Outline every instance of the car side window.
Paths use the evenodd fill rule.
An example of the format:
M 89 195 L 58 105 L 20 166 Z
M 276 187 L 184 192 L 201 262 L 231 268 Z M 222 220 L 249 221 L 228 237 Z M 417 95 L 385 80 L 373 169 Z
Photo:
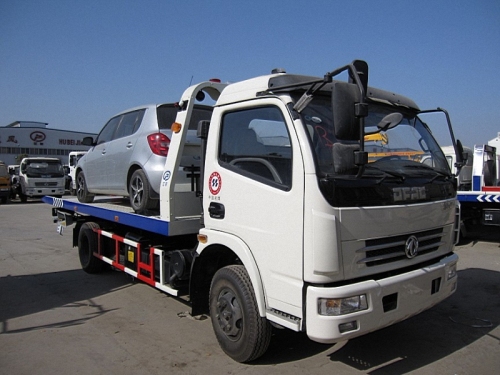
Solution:
M 279 108 L 270 106 L 250 109 L 225 114 L 222 121 L 222 126 L 219 151 L 219 160 L 222 166 L 236 172 L 263 183 L 285 190 L 289 190 L 292 182 L 292 150 L 289 135 L 285 121 Z
M 135 111 L 127 113 L 121 116 L 121 120 L 118 125 L 114 134 L 113 139 L 117 139 L 131 135 L 137 130 L 142 120 L 145 110 L 138 110 L 140 111 Z
M 108 121 L 108 122 L 101 131 L 97 138 L 96 143 L 98 145 L 107 142 L 111 141 L 113 139 L 113 135 L 118 124 L 121 118 L 121 116 L 116 116 Z

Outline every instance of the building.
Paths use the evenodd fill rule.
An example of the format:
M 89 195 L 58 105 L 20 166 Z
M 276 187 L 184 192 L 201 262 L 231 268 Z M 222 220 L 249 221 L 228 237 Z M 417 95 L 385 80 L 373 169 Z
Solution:
M 85 151 L 90 148 L 81 144 L 84 137 L 90 136 L 96 138 L 96 133 L 90 133 L 53 129 L 47 128 L 48 123 L 25 121 L 16 121 L 4 127 L 0 127 L 0 159 L 9 165 L 19 164 L 20 160 L 17 160 L 18 155 L 58 157 L 64 164 L 67 164 L 68 155 L 70 151 Z

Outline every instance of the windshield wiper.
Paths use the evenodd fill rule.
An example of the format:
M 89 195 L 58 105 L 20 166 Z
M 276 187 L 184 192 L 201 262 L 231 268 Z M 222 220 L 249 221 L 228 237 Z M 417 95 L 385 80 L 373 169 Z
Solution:
M 372 165 L 367 165 L 366 164 L 365 169 L 372 169 L 380 171 L 384 173 L 393 177 L 395 177 L 401 180 L 401 182 L 404 182 L 406 178 L 404 175 L 396 172 L 390 171 L 388 171 Z M 381 183 L 386 177 L 385 175 L 378 183 Z
M 430 182 L 434 181 L 435 179 L 439 177 L 444 177 L 446 181 L 447 180 L 451 177 L 449 174 L 436 170 L 429 166 L 423 165 L 407 165 L 403 166 L 406 168 L 417 169 L 422 169 L 427 171 L 432 172 L 436 174 L 436 176 L 432 178 Z

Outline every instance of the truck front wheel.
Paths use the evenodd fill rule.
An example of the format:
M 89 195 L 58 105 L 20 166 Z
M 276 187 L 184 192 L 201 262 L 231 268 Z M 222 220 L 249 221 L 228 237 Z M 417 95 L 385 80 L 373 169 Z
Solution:
M 266 318 L 260 317 L 254 292 L 248 273 L 243 266 L 231 265 L 217 271 L 212 281 L 210 292 L 210 314 L 214 332 L 221 347 L 226 354 L 236 361 L 241 362 L 249 362 L 256 359 L 265 353 L 269 345 L 271 337 L 271 326 Z
M 101 260 L 93 255 L 93 253 L 98 251 L 98 238 L 97 233 L 93 230 L 99 228 L 98 224 L 91 222 L 86 222 L 81 226 L 78 237 L 78 245 L 79 257 L 82 269 L 86 272 L 91 274 L 101 272 L 106 264 Z

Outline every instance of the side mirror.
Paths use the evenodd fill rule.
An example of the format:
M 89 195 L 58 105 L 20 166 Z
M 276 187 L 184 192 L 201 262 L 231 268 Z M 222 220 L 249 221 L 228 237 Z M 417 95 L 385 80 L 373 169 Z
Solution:
M 332 88 L 332 103 L 333 119 L 336 138 L 343 140 L 360 140 L 360 132 L 358 120 L 355 109 L 356 105 L 360 102 L 360 92 L 358 87 L 354 84 L 343 82 L 334 82 Z
M 403 115 L 398 112 L 394 112 L 396 113 L 391 113 L 385 116 L 377 125 L 378 129 L 381 131 L 385 131 L 393 128 L 400 124 L 403 119 Z
M 460 140 L 457 140 L 456 143 L 456 150 L 455 148 L 456 154 L 456 161 L 455 166 L 457 169 L 456 175 L 458 176 L 462 167 L 465 165 L 468 158 L 468 154 L 464 152 L 463 146 Z
M 464 152 L 463 146 L 460 140 L 457 140 L 457 151 L 458 153 L 457 158 L 457 162 L 460 162 L 464 164 L 468 158 L 468 154 Z
M 84 137 L 81 143 L 82 145 L 89 146 L 95 146 L 94 141 L 92 137 Z

